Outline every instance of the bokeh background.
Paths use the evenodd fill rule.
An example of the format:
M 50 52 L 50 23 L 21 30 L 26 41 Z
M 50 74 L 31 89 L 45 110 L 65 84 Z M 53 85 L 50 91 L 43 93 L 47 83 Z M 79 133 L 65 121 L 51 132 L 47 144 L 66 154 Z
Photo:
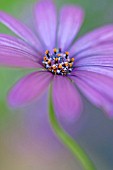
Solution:
M 82 170 L 82 168 L 78 162 L 73 156 L 59 141 L 54 134 L 49 124 L 48 117 L 47 109 L 47 105 L 48 95 L 44 94 L 39 101 L 36 101 L 30 105 L 20 109 L 16 110 L 10 108 L 7 104 L 6 99 L 7 93 L 14 83 L 21 77 L 27 73 L 31 71 L 22 69 L 0 68 L 0 170 L 58 170 Z M 90 103 L 82 96 L 84 104 L 84 110 L 82 114 L 80 119 L 76 122 L 69 122 L 62 120 L 60 120 L 63 126 L 77 141 L 85 150 L 89 154 L 91 158 L 94 162 L 96 166 L 97 170 L 113 170 L 113 120 L 108 119 L 105 113 L 96 108 Z M 55 1 L 59 9 L 62 5 L 70 3 L 81 5 L 85 10 L 86 15 L 84 24 L 78 36 L 82 35 L 90 30 L 105 24 L 109 23 L 113 23 L 113 0 L 55 0 Z M 36 0 L 0 0 L 0 10 L 3 10 L 9 13 L 18 18 L 28 25 L 32 30 L 32 10 Z M 13 34 L 7 28 L 0 24 L 0 32 L 4 33 Z

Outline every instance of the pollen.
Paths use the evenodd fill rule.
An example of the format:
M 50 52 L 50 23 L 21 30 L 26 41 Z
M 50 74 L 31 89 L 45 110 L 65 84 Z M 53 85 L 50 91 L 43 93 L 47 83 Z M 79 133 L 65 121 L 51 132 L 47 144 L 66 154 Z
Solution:
M 51 65 L 51 60 L 48 60 L 48 64 Z
M 46 50 L 45 53 L 46 55 L 49 54 L 49 50 Z
M 54 70 L 57 68 L 55 64 L 52 66 L 53 71 Z
M 51 52 L 48 50 L 45 51 L 45 55 L 42 62 L 45 69 L 54 74 L 55 75 L 59 75 L 66 76 L 66 75 L 71 73 L 73 69 L 74 58 L 70 58 L 69 53 L 68 51 L 64 52 L 62 52 L 61 48 L 57 49 L 58 48 L 54 48 L 53 51 L 53 53 L 49 53 Z
M 55 59 L 56 63 L 58 60 L 57 56 Z
M 71 61 L 74 62 L 74 58 L 71 58 Z
M 62 69 L 62 64 L 59 64 L 58 67 L 60 69 Z
M 58 56 L 59 57 L 62 55 L 59 53 Z
M 67 50 L 65 53 L 68 57 L 69 53 Z
M 43 61 L 47 61 L 47 59 L 48 59 L 45 55 L 43 59 L 45 60 Z
M 54 53 L 57 53 L 57 48 L 55 48 L 53 49 Z
M 69 63 L 69 67 L 72 68 L 72 63 Z
M 65 66 L 68 67 L 69 63 L 67 62 L 65 62 Z

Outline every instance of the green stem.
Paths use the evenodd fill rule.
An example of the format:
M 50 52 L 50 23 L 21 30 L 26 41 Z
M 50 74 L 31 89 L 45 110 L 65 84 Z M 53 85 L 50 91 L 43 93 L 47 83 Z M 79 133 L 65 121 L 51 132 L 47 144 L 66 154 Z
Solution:
M 56 117 L 54 110 L 52 99 L 52 92 L 50 91 L 52 91 L 50 88 L 49 104 L 49 117 L 51 125 L 53 129 L 57 136 L 62 141 L 65 146 L 67 146 L 67 147 L 79 161 L 82 165 L 84 169 L 85 170 L 96 170 L 96 169 L 93 164 L 89 157 L 88 156 L 75 140 L 65 132 L 59 124 Z

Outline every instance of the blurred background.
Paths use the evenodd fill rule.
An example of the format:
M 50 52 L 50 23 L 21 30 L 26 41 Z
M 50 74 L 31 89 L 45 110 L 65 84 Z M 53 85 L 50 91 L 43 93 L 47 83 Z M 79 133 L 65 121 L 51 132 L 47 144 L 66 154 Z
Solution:
M 24 75 L 29 72 L 29 70 L 19 69 L 4 68 L 0 68 L 0 170 L 58 170 L 82 170 L 82 168 L 78 162 L 68 150 L 61 144 L 52 131 L 48 121 L 47 104 L 48 95 L 46 94 L 43 95 L 40 100 L 36 101 L 30 105 L 20 109 L 16 110 L 10 108 L 7 104 L 6 99 L 7 93 L 12 86 L 18 79 Z M 113 170 L 113 120 L 108 119 L 105 113 L 96 108 L 90 103 L 82 96 L 84 104 L 84 110 L 82 114 L 80 119 L 76 122 L 68 122 L 61 120 L 62 125 L 85 150 L 89 155 L 94 162 L 96 166 L 97 170 Z M 103 25 L 109 23 L 113 23 L 113 0 L 56 0 L 55 2 L 59 9 L 62 5 L 70 3 L 81 5 L 85 10 L 86 15 L 84 24 L 79 34 L 79 36 L 95 28 Z M 36 0 L 0 0 L 0 10 L 8 12 L 25 23 L 32 28 L 32 10 Z M 2 25 L 0 25 L 0 33 L 12 34 L 12 32 Z

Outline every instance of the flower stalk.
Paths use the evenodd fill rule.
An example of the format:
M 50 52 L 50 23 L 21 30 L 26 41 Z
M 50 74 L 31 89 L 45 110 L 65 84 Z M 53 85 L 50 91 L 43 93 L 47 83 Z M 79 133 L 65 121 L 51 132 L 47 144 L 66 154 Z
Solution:
M 49 117 L 50 123 L 56 135 L 62 142 L 73 154 L 78 160 L 81 164 L 83 166 L 84 170 L 96 170 L 96 169 L 93 163 L 85 152 L 79 145 L 71 136 L 67 134 L 65 130 L 63 129 L 62 128 L 58 121 L 56 117 L 56 113 L 55 115 L 52 99 L 52 88 L 50 88 L 49 103 Z

